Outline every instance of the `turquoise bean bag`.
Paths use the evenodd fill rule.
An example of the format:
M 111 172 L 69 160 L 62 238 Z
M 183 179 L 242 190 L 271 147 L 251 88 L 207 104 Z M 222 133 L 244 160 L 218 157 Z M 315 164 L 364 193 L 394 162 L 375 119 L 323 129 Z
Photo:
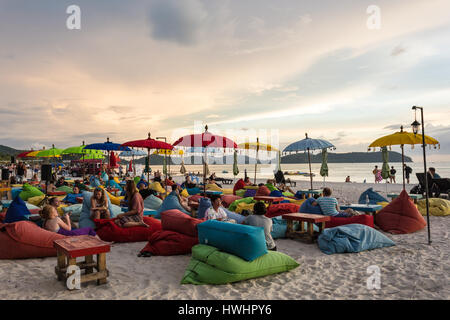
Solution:
M 79 222 L 79 226 L 80 228 L 84 228 L 89 227 L 95 229 L 96 225 L 94 223 L 91 218 L 91 198 L 93 194 L 92 192 L 84 191 L 83 194 L 83 198 L 82 211 L 80 215 Z M 108 207 L 110 211 L 111 218 L 115 217 L 114 213 L 112 209 L 112 205 L 109 196 L 106 194 L 108 201 Z
M 163 201 L 161 206 L 157 211 L 155 218 L 160 219 L 161 217 L 161 213 L 165 211 L 175 209 L 179 210 L 184 213 L 191 215 L 191 214 L 184 209 L 179 202 L 177 196 L 173 194 L 169 194 Z

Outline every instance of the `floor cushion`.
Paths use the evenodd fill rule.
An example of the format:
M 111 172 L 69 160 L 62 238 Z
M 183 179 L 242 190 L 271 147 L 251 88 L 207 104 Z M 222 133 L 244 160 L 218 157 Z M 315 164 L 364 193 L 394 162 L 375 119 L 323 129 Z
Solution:
M 231 211 L 225 208 L 224 209 L 225 213 L 226 211 L 227 217 L 228 219 L 232 219 L 236 221 L 236 223 L 240 224 L 244 221 L 246 217 L 242 215 Z
M 198 285 L 209 284 L 213 284 L 217 285 L 230 283 L 264 276 L 288 271 L 300 266 L 295 260 L 283 253 L 274 251 L 270 251 L 267 253 L 250 262 L 243 259 L 237 256 L 221 251 L 217 248 L 211 246 L 199 244 L 192 248 L 192 257 L 183 277 L 180 284 L 193 284 Z
M 73 193 L 73 188 L 72 188 L 68 186 L 61 186 L 55 189 L 57 190 L 55 191 L 60 192 L 65 192 L 66 194 Z
M 278 190 L 273 184 L 269 183 L 268 182 L 265 186 L 272 192 L 273 191 Z
M 155 218 L 159 219 L 161 216 L 161 212 L 163 212 L 169 210 L 175 209 L 179 210 L 184 213 L 190 215 L 190 213 L 185 210 L 181 205 L 176 195 L 170 194 L 163 200 L 161 207 L 157 210 L 157 215 L 156 213 Z
M 161 199 L 152 194 L 153 195 L 149 195 L 144 201 L 144 208 L 154 210 L 158 210 L 161 206 L 163 202 Z
M 124 198 L 123 196 L 115 196 L 107 191 L 106 192 L 107 194 L 111 203 L 115 205 L 120 206 L 121 202 Z
M 236 195 L 236 191 L 239 190 L 244 189 L 245 185 L 245 183 L 243 179 L 239 179 L 235 184 L 233 188 L 233 194 Z
M 187 190 L 185 189 L 184 188 L 180 194 L 182 197 L 187 198 L 189 197 L 189 194 Z
M 313 197 L 306 199 L 302 204 L 299 209 L 299 212 L 304 213 L 319 214 L 323 214 L 323 213 L 319 205 L 313 206 L 312 204 L 315 200 Z
M 197 212 L 197 218 L 202 219 L 204 219 L 206 214 L 206 212 L 212 205 L 211 200 L 208 198 L 200 198 L 199 201 L 199 206 Z
M 282 192 L 278 190 L 274 190 L 273 192 L 272 190 L 269 196 L 274 197 L 283 197 L 283 193 Z
M 340 226 L 323 230 L 318 239 L 318 244 L 321 251 L 327 254 L 342 253 L 351 253 L 374 249 L 378 248 L 394 246 L 394 242 L 383 234 L 373 228 L 360 224 L 349 224 L 344 226 Z
M 235 195 L 239 196 L 239 197 L 243 198 L 247 190 L 245 189 L 240 189 L 235 191 Z
M 154 255 L 166 256 L 177 255 L 190 254 L 192 247 L 198 244 L 198 237 L 193 237 L 182 234 L 174 231 L 164 230 L 158 230 L 151 235 L 147 244 L 141 251 L 141 253 L 148 252 Z
M 19 187 L 12 187 L 11 189 L 11 193 L 12 199 L 14 199 L 19 196 L 19 195 L 22 191 L 22 187 L 18 188 Z
M 21 221 L 26 221 L 28 220 L 28 216 L 31 214 L 27 207 L 25 202 L 20 198 L 22 197 L 18 197 L 12 201 L 8 208 L 4 219 L 4 223 L 11 223 Z
M 248 198 L 243 198 L 236 200 L 232 203 L 230 205 L 228 208 L 230 211 L 235 211 L 239 203 L 247 203 L 245 204 L 255 203 L 253 197 L 246 197 Z
M 159 193 L 163 193 L 162 194 L 166 193 L 166 191 L 161 185 L 159 182 L 154 182 L 149 185 L 149 189 L 153 190 Z
M 204 222 L 203 220 L 193 218 L 190 216 L 178 210 L 174 209 L 175 210 L 171 210 L 165 211 L 161 213 L 161 222 L 163 230 L 173 231 L 189 236 L 194 237 L 198 237 L 197 226 L 198 224 Z
M 71 213 L 70 217 L 72 221 L 77 222 L 79 222 L 80 217 L 82 210 L 82 204 L 76 203 L 78 204 L 75 204 L 65 207 L 62 208 L 63 212 L 66 213 L 70 212 Z
M 271 192 L 267 187 L 268 186 L 262 185 L 264 186 L 259 187 L 256 193 L 257 196 L 269 196 Z
M 415 232 L 426 227 L 426 222 L 405 190 L 403 190 L 398 197 L 393 200 L 390 204 L 380 210 L 375 217 L 375 223 L 384 231 L 396 234 L 402 234 Z
M 117 219 L 95 219 L 94 221 L 96 228 L 96 232 L 99 237 L 105 241 L 124 242 L 133 242 L 148 241 L 151 234 L 158 230 L 162 229 L 160 221 L 151 217 L 143 217 L 144 222 L 150 226 L 149 228 L 145 227 L 138 227 L 124 228 L 117 226 L 114 221 Z
M 294 194 L 288 191 L 284 191 L 286 192 L 282 192 L 282 195 L 285 197 L 294 197 Z
M 245 210 L 251 212 L 253 212 L 255 203 L 249 203 L 251 204 L 243 203 L 239 203 L 235 210 L 236 213 L 241 214 Z
M 343 225 L 352 224 L 362 224 L 373 228 L 374 226 L 374 217 L 370 215 L 362 214 L 363 215 L 359 215 L 351 217 L 345 218 L 347 217 L 330 217 L 331 220 L 326 222 L 325 224 L 325 228 L 331 228 Z
M 212 191 L 216 191 L 221 192 L 223 193 L 223 189 L 218 186 L 215 184 L 207 184 L 206 186 L 206 190 Z
M 199 203 L 199 200 L 202 198 L 204 198 L 204 196 L 198 195 L 192 195 L 188 197 L 188 201 L 191 202 L 195 202 Z
M 56 251 L 53 247 L 53 241 L 64 238 L 65 236 L 52 232 L 46 230 L 39 227 L 34 223 L 29 221 L 21 221 L 19 222 L 0 225 L 0 259 L 11 259 L 34 258 L 39 258 L 56 256 Z
M 201 193 L 201 192 L 200 188 L 196 187 L 192 188 L 187 188 L 186 190 L 188 191 L 189 195 L 195 195 Z
M 366 204 L 366 198 L 368 195 L 369 199 L 369 203 L 372 204 L 377 204 L 377 202 L 388 202 L 388 200 L 386 199 L 378 193 L 371 188 L 369 188 L 360 195 L 358 202 L 360 204 Z
M 238 200 L 243 198 L 235 195 L 222 195 L 221 198 L 222 203 L 225 208 L 228 208 L 233 202 L 237 200 Z
M 83 191 L 82 194 L 83 194 L 83 198 L 82 211 L 80 215 L 79 222 L 79 227 L 81 228 L 85 228 L 89 227 L 91 228 L 95 228 L 96 226 L 94 222 L 90 217 L 91 217 L 91 198 L 93 194 L 92 192 L 87 191 Z M 107 193 L 108 203 L 108 207 L 111 208 L 112 204 Z M 110 209 L 110 212 L 112 219 L 114 216 Z
M 209 220 L 197 225 L 199 241 L 200 244 L 205 244 L 213 246 L 221 250 L 238 256 L 247 261 L 251 261 L 267 253 L 266 240 L 265 242 L 264 228 L 230 223 L 214 220 Z
M 40 195 L 42 196 L 39 196 L 28 198 L 27 203 L 31 204 L 35 206 L 39 206 L 42 202 L 46 196 L 44 195 Z
M 450 215 L 450 201 L 445 199 L 437 198 L 430 198 L 429 201 L 429 214 L 435 216 L 445 216 Z M 427 200 L 423 199 L 418 201 L 418 209 L 420 213 L 424 216 L 427 214 L 426 209 L 426 201 Z
M 41 196 L 45 194 L 37 188 L 25 183 L 23 186 L 22 190 L 19 195 L 20 198 L 25 201 L 32 197 Z
M 299 212 L 299 210 L 300 206 L 298 204 L 290 203 L 281 203 L 279 204 L 271 204 L 267 209 L 267 211 L 265 215 L 266 217 L 271 218 L 285 214 L 290 213 L 294 213 Z
M 277 217 L 272 218 L 272 224 L 273 222 L 272 228 L 271 235 L 273 239 L 284 238 L 286 238 L 287 222 L 287 220 L 281 219 L 283 218 L 279 216 Z
M 246 189 L 246 190 L 243 197 L 245 198 L 249 197 L 253 197 L 256 196 L 257 190 L 253 189 Z

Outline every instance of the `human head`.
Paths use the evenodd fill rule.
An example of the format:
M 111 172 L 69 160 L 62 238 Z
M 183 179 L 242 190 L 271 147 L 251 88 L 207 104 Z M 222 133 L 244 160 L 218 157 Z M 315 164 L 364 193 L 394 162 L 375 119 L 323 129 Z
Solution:
M 394 166 L 391 166 L 391 169 L 394 169 Z
M 128 180 L 126 186 L 126 190 L 127 194 L 132 195 L 136 192 L 136 185 L 134 181 L 135 180 Z
M 328 197 L 326 196 L 331 196 L 332 192 L 332 190 L 330 188 L 326 187 L 323 189 L 323 196 Z
M 50 205 L 46 205 L 43 209 L 41 213 L 41 217 L 45 220 L 47 220 L 52 219 L 57 217 L 58 215 L 56 208 Z
M 96 188 L 95 189 L 93 195 L 95 199 L 101 200 L 103 203 L 104 199 L 104 190 L 98 187 Z
M 435 168 L 434 167 L 430 167 L 429 169 L 430 173 L 432 173 L 434 176 L 435 172 Z
M 376 166 L 375 164 L 375 168 L 378 168 L 377 164 Z
M 219 207 L 221 204 L 221 197 L 217 195 L 213 195 L 211 198 L 211 202 L 213 207 Z
M 256 202 L 254 206 L 253 211 L 255 215 L 265 215 L 266 213 L 266 207 L 264 203 L 265 202 L 258 201 L 260 202 Z
M 49 205 L 57 208 L 57 206 L 58 208 L 60 204 L 60 200 L 56 197 L 52 197 L 51 199 L 50 197 L 49 204 Z
M 177 190 L 178 189 L 178 185 L 176 184 L 174 184 L 171 186 L 172 192 Z
M 78 186 L 74 186 L 73 189 L 73 193 L 75 194 L 79 194 L 80 192 L 80 190 Z

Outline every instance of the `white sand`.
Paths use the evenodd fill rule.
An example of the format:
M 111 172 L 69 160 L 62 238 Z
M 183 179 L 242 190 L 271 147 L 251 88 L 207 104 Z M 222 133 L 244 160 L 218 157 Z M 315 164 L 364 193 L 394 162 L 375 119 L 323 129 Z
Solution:
M 278 250 L 291 256 L 300 263 L 300 267 L 288 272 L 221 286 L 211 286 L 179 285 L 190 259 L 189 255 L 165 257 L 138 258 L 137 254 L 147 243 L 114 244 L 107 258 L 107 266 L 110 271 L 107 285 L 98 286 L 94 283 L 83 285 L 80 291 L 68 291 L 62 283 L 57 281 L 54 272 L 56 258 L 18 260 L 0 260 L 0 296 L 4 299 L 178 299 L 286 299 L 290 300 L 311 299 L 450 299 L 449 229 L 450 225 L 450 217 L 431 217 L 432 238 L 433 242 L 430 247 L 427 243 L 427 228 L 413 234 L 401 235 L 386 235 L 398 245 L 393 247 L 373 250 L 360 253 L 327 255 L 322 253 L 316 244 L 304 244 L 298 241 L 285 239 L 276 240 Z M 337 197 L 346 199 L 351 202 L 356 202 L 361 192 L 373 184 L 360 184 L 326 183 L 334 190 Z M 377 264 L 381 271 L 381 290 L 368 290 L 366 284 L 368 276 L 366 267 Z M 400 191 L 401 185 L 388 185 L 389 191 Z M 383 191 L 387 187 L 383 184 L 375 186 L 374 190 Z M 302 182 L 297 188 L 308 186 Z

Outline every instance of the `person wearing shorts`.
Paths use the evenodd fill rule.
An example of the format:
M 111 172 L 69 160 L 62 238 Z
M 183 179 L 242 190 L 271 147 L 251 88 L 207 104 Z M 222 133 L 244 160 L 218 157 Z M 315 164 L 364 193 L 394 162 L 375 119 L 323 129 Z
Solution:
M 126 186 L 126 198 L 129 199 L 128 211 L 123 213 L 116 216 L 118 219 L 114 220 L 117 226 L 125 228 L 140 226 L 145 227 L 149 227 L 143 220 L 144 204 L 143 198 L 137 189 L 134 180 L 128 180 Z

